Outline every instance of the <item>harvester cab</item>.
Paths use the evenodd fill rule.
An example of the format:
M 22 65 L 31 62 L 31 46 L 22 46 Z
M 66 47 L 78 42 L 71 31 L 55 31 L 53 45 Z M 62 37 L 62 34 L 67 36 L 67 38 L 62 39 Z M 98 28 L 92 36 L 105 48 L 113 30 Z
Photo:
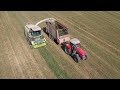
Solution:
M 41 28 L 38 26 L 30 24 L 29 24 L 25 26 L 25 32 L 26 38 L 29 43 L 32 49 L 33 48 L 37 48 L 43 46 L 47 45 L 46 44 L 46 40 L 43 35 L 42 32 Z
M 48 18 L 41 20 L 34 25 L 32 24 L 27 24 L 25 27 L 25 35 L 28 42 L 32 48 L 37 48 L 43 46 L 47 45 L 46 44 L 46 40 L 43 35 L 42 32 L 42 30 L 38 25 L 49 20 L 51 21 L 55 19 L 53 18 Z

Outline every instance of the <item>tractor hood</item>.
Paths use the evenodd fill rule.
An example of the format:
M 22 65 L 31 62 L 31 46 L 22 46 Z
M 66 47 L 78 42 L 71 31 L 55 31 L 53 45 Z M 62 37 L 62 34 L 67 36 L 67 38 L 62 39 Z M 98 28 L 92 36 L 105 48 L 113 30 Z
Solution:
M 86 51 L 85 52 L 82 48 L 78 47 L 79 48 L 76 48 L 77 53 L 81 56 L 83 56 L 87 54 Z

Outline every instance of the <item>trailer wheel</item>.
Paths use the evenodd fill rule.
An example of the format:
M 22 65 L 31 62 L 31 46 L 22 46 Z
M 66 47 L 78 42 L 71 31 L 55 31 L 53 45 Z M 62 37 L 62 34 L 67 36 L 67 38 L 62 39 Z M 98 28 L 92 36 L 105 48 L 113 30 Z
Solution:
M 50 40 L 52 37 L 52 35 L 50 33 L 49 36 Z
M 53 36 L 49 34 L 49 38 L 54 41 L 54 40 Z
M 49 33 L 48 35 L 49 39 L 51 36 Z
M 55 41 L 54 40 L 54 37 L 52 36 L 51 35 L 51 40 Z

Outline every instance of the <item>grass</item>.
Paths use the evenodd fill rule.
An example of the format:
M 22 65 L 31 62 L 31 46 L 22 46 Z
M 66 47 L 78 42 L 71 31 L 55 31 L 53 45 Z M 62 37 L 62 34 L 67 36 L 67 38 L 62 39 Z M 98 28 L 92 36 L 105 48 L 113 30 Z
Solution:
M 56 76 L 57 78 L 64 79 L 62 78 L 67 79 L 70 77 L 68 77 L 66 72 L 63 70 L 62 69 L 54 59 L 52 55 L 51 56 L 51 52 L 50 54 L 49 51 L 44 47 L 40 48 L 38 48 L 38 49 L 40 53 L 44 58 L 46 61 L 48 65 L 52 70 Z

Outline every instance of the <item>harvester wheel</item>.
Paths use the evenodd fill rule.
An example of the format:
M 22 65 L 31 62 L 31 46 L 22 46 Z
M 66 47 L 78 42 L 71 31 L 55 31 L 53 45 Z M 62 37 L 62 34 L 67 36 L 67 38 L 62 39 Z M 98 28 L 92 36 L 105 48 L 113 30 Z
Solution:
M 31 45 L 31 43 L 27 37 L 26 39 L 29 45 Z

